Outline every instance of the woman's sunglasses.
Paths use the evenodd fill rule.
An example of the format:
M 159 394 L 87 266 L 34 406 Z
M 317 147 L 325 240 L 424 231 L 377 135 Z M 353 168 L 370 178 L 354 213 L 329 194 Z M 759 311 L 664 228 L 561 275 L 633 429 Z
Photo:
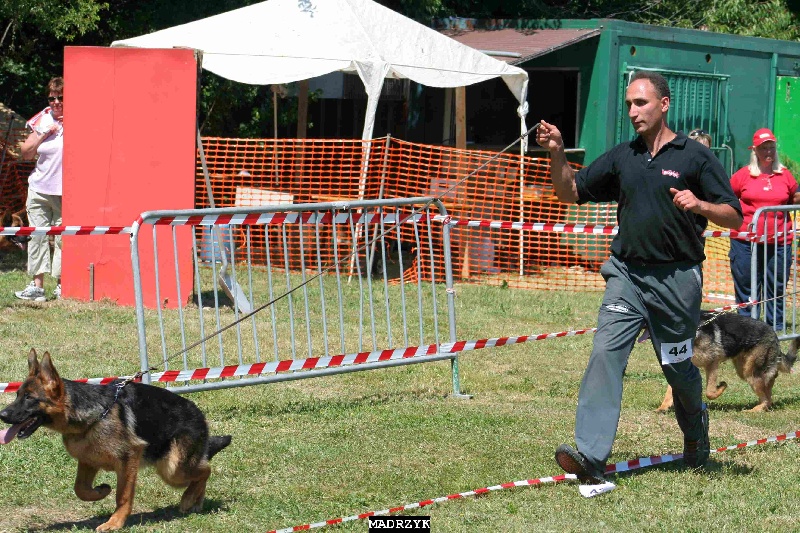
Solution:
M 696 129 L 692 131 L 688 134 L 690 137 L 694 137 L 704 135 L 708 135 L 708 132 L 704 130 L 700 129 Z
M 49 103 L 53 103 L 57 100 L 56 99 L 62 103 L 64 102 L 64 98 L 63 95 L 60 95 L 56 96 L 47 96 L 49 97 L 47 99 Z

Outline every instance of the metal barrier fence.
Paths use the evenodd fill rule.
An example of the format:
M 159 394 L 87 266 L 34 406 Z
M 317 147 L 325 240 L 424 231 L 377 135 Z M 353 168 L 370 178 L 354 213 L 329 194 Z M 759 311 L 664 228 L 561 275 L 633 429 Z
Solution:
M 798 278 L 796 261 L 797 255 L 797 241 L 791 221 L 800 210 L 798 205 L 783 205 L 759 208 L 755 213 L 752 222 L 752 230 L 759 239 L 750 243 L 750 274 L 749 287 L 745 286 L 745 295 L 749 291 L 750 301 L 763 301 L 764 305 L 755 305 L 750 308 L 751 316 L 766 322 L 778 332 L 781 340 L 797 337 Z
M 141 364 L 143 372 L 152 367 L 175 371 L 267 361 L 337 359 L 334 365 L 302 365 L 295 371 L 170 387 L 177 393 L 281 381 L 440 360 L 450 359 L 454 395 L 460 395 L 457 353 L 441 353 L 437 345 L 456 340 L 452 267 L 450 259 L 450 225 L 432 217 L 447 214 L 444 204 L 431 197 L 412 198 L 175 211 L 145 212 L 132 227 L 131 248 Z M 425 353 L 394 359 L 366 357 L 364 363 L 350 365 L 335 356 L 414 346 L 430 345 Z M 140 267 L 140 247 L 153 245 L 153 269 Z M 267 261 L 264 267 L 250 261 L 257 245 Z M 412 265 L 418 270 L 415 276 L 404 275 Z M 164 298 L 168 291 L 176 300 Z M 144 306 L 148 298 L 156 305 Z M 175 265 L 164 273 L 165 264 Z

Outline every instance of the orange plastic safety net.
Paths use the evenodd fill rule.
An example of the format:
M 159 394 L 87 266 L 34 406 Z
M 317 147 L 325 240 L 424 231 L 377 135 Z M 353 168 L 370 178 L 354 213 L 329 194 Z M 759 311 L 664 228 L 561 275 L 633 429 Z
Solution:
M 418 144 L 387 137 L 366 142 L 358 140 L 203 138 L 203 143 L 216 207 L 267 205 L 285 202 L 296 203 L 434 196 L 441 199 L 454 219 L 487 220 L 552 224 L 561 223 L 612 226 L 616 225 L 616 207 L 612 204 L 567 205 L 556 201 L 549 178 L 549 160 L 519 155 Z M 461 226 L 454 226 L 451 236 L 454 276 L 462 282 L 501 284 L 522 288 L 560 290 L 601 290 L 605 286 L 598 269 L 607 257 L 611 235 Z M 706 292 L 720 295 L 733 294 L 725 249 L 727 238 L 708 239 L 709 261 L 705 266 Z M 265 258 L 258 245 L 275 227 L 251 235 L 251 262 L 264 264 Z M 200 159 L 197 168 L 197 207 L 209 207 Z M 432 277 L 430 264 L 408 266 L 404 277 Z M 422 262 L 431 253 L 442 255 L 441 241 L 434 240 L 432 249 L 421 250 Z M 414 242 L 411 228 L 402 227 L 402 239 Z M 290 268 L 299 265 L 299 257 L 289 257 Z M 332 248 L 324 260 L 334 259 Z M 295 238 L 301 238 L 294 227 Z
M 707 238 L 705 246 L 706 260 L 703 265 L 704 277 L 703 287 L 706 298 L 713 301 L 726 299 L 733 300 L 734 290 L 729 258 L 730 244 L 729 238 Z M 707 230 L 712 231 L 726 231 L 726 229 L 709 222 Z
M 27 136 L 26 129 L 12 127 L 3 132 L 3 136 L 0 139 L 0 211 L 16 212 L 24 209 L 27 195 L 27 179 L 34 166 L 33 162 L 25 162 L 20 160 L 20 146 Z
M 224 207 L 327 202 L 350 200 L 433 196 L 441 198 L 452 218 L 553 224 L 562 223 L 615 226 L 617 213 L 614 204 L 567 205 L 559 203 L 553 195 L 548 172 L 549 160 L 502 153 L 417 144 L 388 137 L 369 141 L 324 139 L 253 139 L 203 138 L 203 142 L 215 207 Z M 451 233 L 454 276 L 461 282 L 506 285 L 522 288 L 556 290 L 603 290 L 604 284 L 598 270 L 608 254 L 611 235 L 455 226 Z M 27 132 L 13 130 L 1 147 L 6 155 L 0 167 L 0 208 L 24 210 L 27 180 L 34 163 L 19 161 L 18 147 Z M 707 238 L 704 289 L 710 299 L 726 298 L 733 294 L 728 257 L 728 238 Z M 264 243 L 280 241 L 276 233 L 285 230 L 291 243 L 303 238 L 298 227 L 250 228 L 251 262 L 265 264 Z M 432 252 L 441 266 L 442 242 L 434 239 L 432 251 L 423 239 L 420 256 L 424 264 L 407 266 L 404 278 L 431 277 L 430 265 L 425 260 Z M 210 207 L 201 162 L 198 155 L 196 181 L 196 207 Z M 296 269 L 301 261 L 290 245 L 287 256 L 272 259 Z M 323 251 L 322 262 L 328 264 L 335 259 L 332 235 L 328 235 L 328 249 Z M 402 239 L 414 242 L 413 228 L 401 227 Z M 240 229 L 234 237 L 243 244 L 245 236 Z M 242 245 L 236 260 L 246 260 Z

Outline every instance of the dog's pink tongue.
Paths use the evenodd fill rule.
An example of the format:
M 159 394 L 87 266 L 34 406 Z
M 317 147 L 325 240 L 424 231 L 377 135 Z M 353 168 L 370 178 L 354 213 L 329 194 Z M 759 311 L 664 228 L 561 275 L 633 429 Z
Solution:
M 22 426 L 22 424 L 16 424 L 7 429 L 0 431 L 0 444 L 7 444 L 11 442 L 16 436 L 18 432 Z

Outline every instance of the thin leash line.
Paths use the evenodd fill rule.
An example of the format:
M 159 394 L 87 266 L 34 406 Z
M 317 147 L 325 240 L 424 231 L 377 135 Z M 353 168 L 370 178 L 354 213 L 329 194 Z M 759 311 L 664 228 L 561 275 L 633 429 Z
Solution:
M 403 224 L 428 209 L 431 204 L 437 200 L 441 202 L 444 197 L 487 166 L 527 137 L 542 124 L 538 122 L 505 147 L 447 189 L 432 197 L 419 207 L 412 208 L 410 213 L 363 244 L 357 247 L 353 247 L 347 255 L 335 259 L 320 271 L 299 284 L 240 317 L 232 322 L 162 360 L 162 363 L 166 363 L 208 341 L 297 291 L 339 266 L 350 260 L 398 228 Z M 122 387 L 133 380 L 140 379 L 143 375 L 152 371 L 158 371 L 157 367 L 151 366 L 145 371 L 140 371 L 123 383 Z M 366 218 L 362 224 L 366 225 Z
M 698 329 L 714 321 L 720 316 L 724 314 L 736 312 L 743 307 L 750 307 L 756 305 L 761 305 L 771 301 L 784 299 L 788 296 L 792 296 L 800 294 L 800 290 L 789 293 L 784 293 L 783 295 L 761 300 L 748 300 L 748 302 L 744 302 L 731 309 L 726 309 L 718 311 L 711 310 L 712 316 L 708 319 L 698 325 Z

